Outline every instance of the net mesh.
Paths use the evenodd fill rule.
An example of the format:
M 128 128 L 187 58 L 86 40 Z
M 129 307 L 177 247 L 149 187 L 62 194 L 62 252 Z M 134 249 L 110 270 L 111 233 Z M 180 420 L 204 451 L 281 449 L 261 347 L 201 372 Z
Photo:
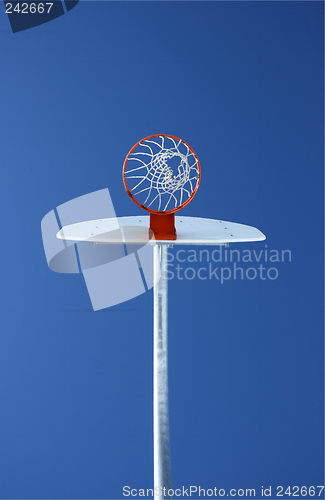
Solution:
M 168 211 L 179 207 L 187 201 L 193 194 L 198 184 L 200 175 L 197 158 L 184 142 L 168 136 L 162 136 L 143 140 L 132 152 L 129 156 L 125 166 L 124 177 L 131 195 L 143 206 L 152 210 L 161 211 Z

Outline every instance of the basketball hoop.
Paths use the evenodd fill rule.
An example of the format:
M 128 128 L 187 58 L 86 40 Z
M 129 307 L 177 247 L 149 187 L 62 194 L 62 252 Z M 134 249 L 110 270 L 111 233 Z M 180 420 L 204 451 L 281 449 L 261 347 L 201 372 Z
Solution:
M 126 190 L 133 201 L 139 206 L 150 213 L 150 228 L 157 240 L 176 240 L 175 219 L 175 212 L 185 207 L 194 197 L 199 187 L 201 172 L 199 160 L 193 149 L 184 141 L 174 136 L 158 134 L 146 137 L 133 146 L 126 157 L 123 168 L 123 179 Z
M 119 265 L 113 260 L 105 260 L 102 253 L 95 256 L 97 260 L 88 258 L 94 255 L 84 248 L 84 261 L 79 257 L 81 269 L 89 286 L 96 291 L 96 310 L 107 307 L 107 297 L 114 294 L 112 305 L 120 303 L 154 286 L 153 390 L 154 483 L 155 500 L 171 499 L 169 492 L 172 488 L 170 449 L 168 381 L 168 247 L 171 239 L 173 245 L 224 245 L 241 242 L 263 241 L 266 237 L 257 229 L 249 226 L 219 220 L 194 217 L 175 217 L 175 213 L 187 205 L 193 198 L 198 190 L 201 174 L 200 163 L 194 151 L 185 141 L 171 135 L 151 135 L 136 143 L 126 157 L 123 168 L 123 180 L 127 193 L 137 205 L 150 213 L 150 225 L 148 216 L 116 217 L 112 207 L 114 217 L 93 219 L 93 197 L 90 213 L 87 206 L 88 220 L 64 226 L 57 234 L 57 238 L 64 241 L 63 248 L 53 241 L 53 229 L 59 226 L 53 209 L 42 221 L 42 235 L 48 263 L 51 269 L 66 272 L 70 265 L 73 272 L 79 272 L 75 251 L 73 254 L 76 260 L 72 261 L 70 250 L 74 250 L 65 241 L 123 246 L 123 262 Z M 151 245 L 153 251 L 143 254 L 143 246 Z M 149 264 L 153 252 L 153 275 L 150 275 Z M 82 208 L 81 213 L 85 213 L 84 206 L 78 203 L 72 205 Z M 109 197 L 109 203 L 105 203 L 104 212 L 112 204 Z M 129 252 L 130 245 L 138 249 Z M 64 209 L 58 206 L 58 215 Z M 150 238 L 153 233 L 156 239 Z M 71 216 L 70 208 L 67 213 Z M 177 239 L 175 225 L 178 232 Z

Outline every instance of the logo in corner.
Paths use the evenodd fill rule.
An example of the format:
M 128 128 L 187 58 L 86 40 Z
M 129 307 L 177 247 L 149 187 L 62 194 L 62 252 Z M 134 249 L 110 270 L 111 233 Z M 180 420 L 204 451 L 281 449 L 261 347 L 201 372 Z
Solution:
M 18 0 L 11 1 L 3 0 L 5 5 L 6 12 L 8 16 L 13 33 L 22 31 L 33 28 L 40 25 L 51 21 L 59 17 L 68 12 L 78 4 L 79 0 L 53 0 L 49 2 L 45 1 L 33 1 L 29 0 L 25 1 L 16 1 Z

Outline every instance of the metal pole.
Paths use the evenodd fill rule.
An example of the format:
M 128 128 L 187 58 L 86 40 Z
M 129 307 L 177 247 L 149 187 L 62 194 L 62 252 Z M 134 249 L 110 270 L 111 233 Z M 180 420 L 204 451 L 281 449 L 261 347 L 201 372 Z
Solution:
M 168 300 L 167 259 L 167 244 L 157 243 L 154 248 L 154 273 L 155 283 L 154 290 L 154 341 L 153 354 L 154 358 L 153 363 L 154 374 L 153 381 L 154 388 L 153 392 L 154 418 L 154 476 L 155 498 L 160 500 L 173 498 L 167 494 L 172 487 L 171 476 L 170 447 L 169 422 L 168 374 L 168 330 L 167 326 L 168 314 L 167 306 Z M 161 276 L 159 281 L 160 272 Z

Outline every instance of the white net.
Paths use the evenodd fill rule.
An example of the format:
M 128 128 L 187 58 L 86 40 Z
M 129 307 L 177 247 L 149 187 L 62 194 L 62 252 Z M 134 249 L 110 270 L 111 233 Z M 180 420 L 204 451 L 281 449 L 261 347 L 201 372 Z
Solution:
M 124 177 L 131 195 L 144 207 L 158 211 L 168 211 L 179 207 L 187 201 L 193 194 L 198 184 L 200 175 L 197 158 L 184 142 L 168 136 L 161 136 L 143 140 L 129 156 L 125 166 Z

